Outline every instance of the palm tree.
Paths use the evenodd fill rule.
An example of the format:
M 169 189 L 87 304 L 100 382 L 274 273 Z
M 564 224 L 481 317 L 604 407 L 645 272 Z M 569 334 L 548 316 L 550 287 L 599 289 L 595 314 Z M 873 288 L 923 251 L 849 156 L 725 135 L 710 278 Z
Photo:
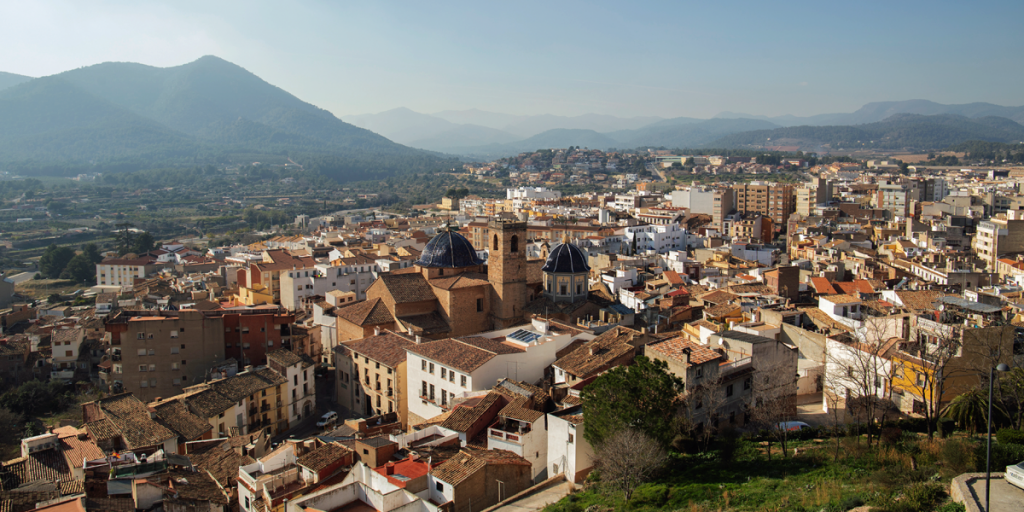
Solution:
M 971 436 L 975 435 L 977 426 L 983 424 L 987 421 L 988 405 L 987 391 L 977 387 L 958 396 L 949 403 L 942 412 L 942 415 L 954 419 L 957 423 L 966 428 Z M 993 409 L 1000 414 L 1007 415 L 1000 405 L 993 403 Z

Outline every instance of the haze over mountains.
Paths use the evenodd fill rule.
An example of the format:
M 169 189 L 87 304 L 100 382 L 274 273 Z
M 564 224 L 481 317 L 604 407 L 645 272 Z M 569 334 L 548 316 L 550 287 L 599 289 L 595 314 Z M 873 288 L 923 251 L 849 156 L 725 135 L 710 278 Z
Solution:
M 25 81 L 0 90 L 0 164 L 9 169 L 34 168 L 59 174 L 76 171 L 83 165 L 101 164 L 116 170 L 213 163 L 249 163 L 267 158 L 290 158 L 342 180 L 358 178 L 360 173 L 384 173 L 451 166 L 448 158 L 397 144 L 380 135 L 343 122 L 327 111 L 300 100 L 238 66 L 211 55 L 182 66 L 159 68 L 132 63 L 105 63 Z
M 707 120 L 685 117 L 667 119 L 647 117 L 626 118 L 598 115 L 567 117 L 547 115 L 537 116 L 520 116 L 482 111 L 478 109 L 422 114 L 403 107 L 380 113 L 345 117 L 352 124 L 369 129 L 405 145 L 442 152 L 482 158 L 493 158 L 546 147 L 634 148 L 645 146 L 676 148 L 727 147 L 765 145 L 768 139 L 785 139 L 794 145 L 811 146 L 849 141 L 848 146 L 896 149 L 913 141 L 915 146 L 935 149 L 972 139 L 1008 142 L 1019 141 L 1016 125 L 1024 120 L 1024 107 L 1007 107 L 985 103 L 945 105 L 925 100 L 870 103 L 851 113 L 823 114 L 809 117 L 785 116 L 771 117 L 725 112 Z M 859 132 L 838 130 L 833 128 L 881 122 L 899 114 L 915 114 L 923 116 L 947 116 L 940 119 L 904 119 L 897 125 L 869 127 Z M 1014 122 L 1000 130 L 971 120 L 981 118 L 1009 119 Z M 915 131 L 924 130 L 930 133 L 885 134 L 894 129 Z M 796 126 L 813 128 L 809 130 L 784 130 Z M 757 131 L 749 136 L 725 137 L 731 135 Z M 873 138 L 884 139 L 884 142 L 872 143 Z M 764 132 L 779 129 L 774 135 Z
M 945 105 L 923 100 L 871 103 L 852 113 L 767 118 L 724 112 L 712 119 L 640 117 L 625 118 L 594 114 L 571 117 L 550 115 L 513 115 L 473 109 L 423 114 L 402 107 L 377 114 L 346 117 L 345 121 L 270 84 L 240 67 L 209 55 L 185 65 L 161 68 L 132 63 L 104 63 L 37 79 L 0 72 L 0 170 L 60 175 L 94 171 L 111 172 L 171 166 L 246 164 L 254 161 L 294 163 L 342 181 L 370 178 L 404 172 L 428 172 L 459 166 L 456 155 L 480 161 L 543 148 L 578 147 L 629 149 L 647 147 L 686 148 L 761 148 L 785 145 L 815 151 L 864 148 L 934 150 L 973 140 L 1014 143 L 1024 140 L 1024 107 L 1006 107 L 984 103 Z

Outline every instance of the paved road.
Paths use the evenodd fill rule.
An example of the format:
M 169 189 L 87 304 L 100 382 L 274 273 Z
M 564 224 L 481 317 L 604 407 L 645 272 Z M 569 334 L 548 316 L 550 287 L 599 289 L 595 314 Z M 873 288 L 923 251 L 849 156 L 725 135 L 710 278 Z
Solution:
M 548 487 L 538 492 L 523 497 L 515 501 L 506 504 L 493 510 L 493 512 L 533 512 L 543 510 L 546 506 L 558 501 L 570 493 L 575 488 L 574 484 L 567 482 L 562 483 Z
M 39 272 L 33 271 L 31 272 L 25 272 L 8 278 L 16 284 L 18 284 L 32 279 Z

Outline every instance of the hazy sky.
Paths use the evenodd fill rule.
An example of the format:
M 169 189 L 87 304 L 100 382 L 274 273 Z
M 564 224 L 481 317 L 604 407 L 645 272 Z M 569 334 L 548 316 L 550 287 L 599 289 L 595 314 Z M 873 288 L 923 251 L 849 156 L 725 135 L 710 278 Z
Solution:
M 295 95 L 341 116 L 382 111 L 402 106 L 421 112 L 475 108 L 506 113 L 576 115 L 584 113 L 709 117 L 724 110 L 766 115 L 850 112 L 871 101 L 925 99 L 946 103 L 988 102 L 1005 105 L 1024 105 L 1024 34 L 1019 29 L 1024 3 L 1019 0 L 997 2 L 931 1 L 784 2 L 748 1 L 585 2 L 564 0 L 500 2 L 183 1 L 149 2 L 107 0 L 22 2 L 5 0 L 0 5 L 0 70 L 37 77 L 107 61 L 133 61 L 161 67 L 179 65 L 210 53 L 231 61 Z

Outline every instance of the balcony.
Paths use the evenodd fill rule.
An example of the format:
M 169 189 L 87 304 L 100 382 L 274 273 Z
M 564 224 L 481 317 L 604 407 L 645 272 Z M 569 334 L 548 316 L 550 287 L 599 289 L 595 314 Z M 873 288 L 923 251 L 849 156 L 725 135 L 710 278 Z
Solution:
M 271 406 L 268 404 L 263 404 L 260 409 L 261 412 L 268 412 L 271 410 Z
M 521 445 L 523 444 L 523 436 L 528 435 L 530 431 L 530 425 L 516 420 L 504 419 L 500 419 L 488 428 L 488 437 Z
M 735 372 L 746 369 L 752 365 L 752 357 L 747 357 L 729 362 L 720 365 L 719 370 L 720 374 L 723 374 Z

